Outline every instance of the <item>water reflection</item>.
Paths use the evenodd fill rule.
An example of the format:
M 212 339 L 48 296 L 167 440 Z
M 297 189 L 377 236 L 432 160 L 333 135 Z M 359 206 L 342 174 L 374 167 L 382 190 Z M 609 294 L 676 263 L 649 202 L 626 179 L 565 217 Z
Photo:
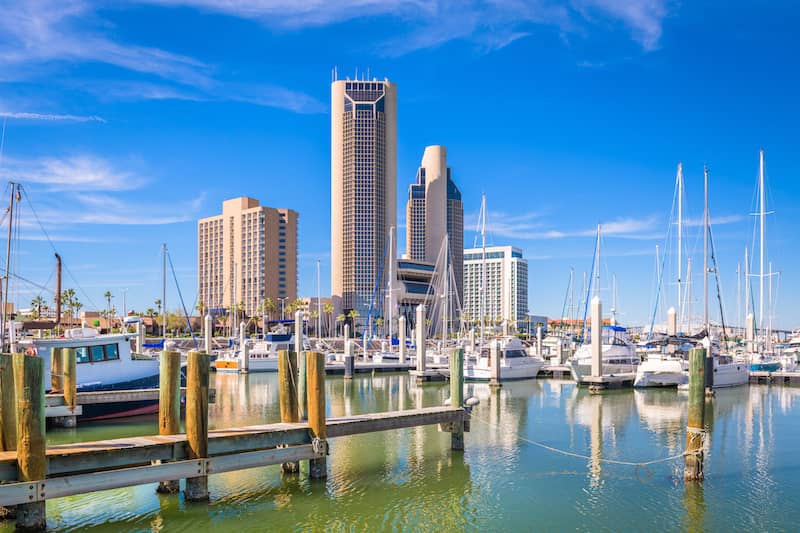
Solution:
M 494 391 L 486 384 L 468 384 L 465 395 L 479 398 L 464 453 L 450 451 L 450 437 L 433 426 L 333 439 L 327 481 L 309 482 L 305 464 L 300 475 L 280 477 L 277 466 L 216 475 L 210 477 L 211 505 L 186 505 L 181 498 L 156 496 L 152 484 L 48 502 L 48 511 L 53 529 L 92 529 L 96 531 L 187 530 L 262 530 L 268 523 L 271 530 L 507 530 L 644 530 L 673 531 L 790 530 L 800 521 L 800 509 L 794 503 L 800 484 L 794 474 L 800 467 L 799 388 L 756 386 L 718 391 L 706 405 L 708 437 L 704 484 L 684 484 L 682 459 L 638 469 L 602 460 L 645 461 L 680 454 L 685 443 L 687 395 L 673 390 L 622 391 L 594 395 L 565 380 L 511 382 Z M 441 405 L 449 395 L 449 384 L 418 384 L 406 375 L 358 375 L 350 382 L 337 377 L 326 380 L 328 417 Z M 279 422 L 278 385 L 276 374 L 219 375 L 214 377 L 218 400 L 210 409 L 210 426 L 217 428 Z M 50 443 L 157 433 L 155 419 L 144 420 L 81 426 L 76 430 L 49 432 Z

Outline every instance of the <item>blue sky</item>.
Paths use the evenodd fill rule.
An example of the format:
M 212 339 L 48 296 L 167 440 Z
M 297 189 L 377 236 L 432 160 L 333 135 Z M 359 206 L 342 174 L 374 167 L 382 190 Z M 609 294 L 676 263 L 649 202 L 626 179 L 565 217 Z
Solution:
M 736 269 L 752 240 L 759 147 L 766 149 L 770 209 L 768 253 L 776 271 L 775 323 L 788 328 L 798 325 L 797 235 L 792 221 L 797 219 L 800 68 L 795 30 L 800 22 L 800 9 L 782 1 L 676 2 L 665 0 L 478 1 L 322 0 L 225 0 L 59 1 L 0 2 L 0 113 L 6 121 L 0 176 L 23 182 L 32 205 L 70 271 L 65 280 L 89 307 L 103 305 L 102 293 L 111 289 L 118 307 L 126 287 L 128 306 L 144 310 L 160 293 L 160 244 L 167 241 L 187 305 L 193 304 L 196 287 L 196 219 L 216 213 L 225 198 L 249 194 L 267 205 L 300 211 L 300 295 L 316 294 L 316 259 L 322 259 L 324 294 L 329 288 L 330 147 L 329 84 L 334 66 L 341 77 L 366 71 L 399 84 L 398 222 L 403 225 L 405 198 L 427 144 L 444 144 L 466 205 L 466 243 L 472 243 L 481 193 L 487 193 L 492 243 L 518 245 L 529 259 L 531 311 L 559 316 L 572 266 L 578 279 L 590 268 L 596 223 L 604 223 L 603 298 L 610 301 L 610 273 L 617 273 L 620 319 L 630 324 L 648 322 L 654 299 L 655 246 L 664 246 L 678 161 L 685 166 L 688 216 L 696 221 L 702 212 L 702 165 L 710 167 L 717 252 L 729 322 L 736 313 Z M 52 250 L 25 202 L 15 269 L 23 277 L 45 286 L 53 270 Z M 697 267 L 703 263 L 697 225 L 688 229 L 687 246 Z M 41 289 L 19 282 L 15 293 L 24 306 Z M 693 307 L 700 311 L 700 284 L 695 285 Z M 666 284 L 666 304 L 674 303 L 674 286 Z M 177 304 L 174 288 L 170 288 L 169 308 Z

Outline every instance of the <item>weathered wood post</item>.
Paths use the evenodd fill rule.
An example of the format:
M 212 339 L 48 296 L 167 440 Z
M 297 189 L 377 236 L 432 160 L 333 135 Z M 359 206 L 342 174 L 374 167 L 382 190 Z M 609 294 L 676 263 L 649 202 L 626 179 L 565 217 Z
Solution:
M 16 396 L 17 424 L 17 459 L 19 480 L 33 482 L 44 481 L 46 477 L 45 405 L 44 368 L 44 360 L 38 357 L 27 356 L 23 354 L 13 354 L 13 368 Z M 17 521 L 16 527 L 20 530 L 44 530 L 46 526 L 46 505 L 44 501 L 19 504 L 16 511 Z
M 694 348 L 689 351 L 689 405 L 684 477 L 685 481 L 699 481 L 703 479 L 703 445 L 705 430 L 704 422 L 705 399 L 704 391 L 706 350 L 701 348 Z
M 450 389 L 451 407 L 464 408 L 464 352 L 462 348 L 456 348 L 451 351 L 450 356 Z M 464 426 L 463 420 L 455 423 L 451 435 L 451 449 L 456 450 L 464 450 Z
M 301 420 L 305 420 L 307 416 L 306 377 L 306 359 L 303 348 L 303 316 L 302 311 L 298 310 L 295 313 L 294 338 L 295 336 L 295 350 L 297 354 L 297 362 L 298 374 L 297 387 L 298 409 L 299 415 Z
M 405 317 L 401 315 L 398 320 L 398 330 L 399 352 L 399 362 L 402 366 L 406 364 L 406 321 Z
M 137 335 L 136 342 L 136 353 L 142 354 L 144 351 L 144 347 L 145 337 L 146 333 L 144 324 L 140 317 L 139 322 L 136 322 L 136 331 Z
M 188 454 L 189 459 L 204 459 L 208 457 L 208 407 L 210 358 L 208 354 L 193 350 L 188 352 L 187 371 L 186 414 L 186 431 Z M 205 469 L 201 468 L 197 477 L 186 478 L 185 497 L 186 501 L 203 501 L 208 500 L 208 480 Z
M 211 354 L 213 350 L 213 338 L 214 328 L 212 316 L 208 313 L 204 318 L 204 349 L 206 354 Z
M 416 342 L 416 371 L 425 373 L 426 368 L 426 336 L 425 313 L 425 305 L 418 305 L 416 309 L 416 320 L 415 324 Z
M 297 382 L 298 378 L 297 369 L 297 356 L 296 352 L 287 350 L 280 350 L 278 354 L 279 394 L 281 423 L 297 423 L 299 419 L 297 396 Z M 295 473 L 299 471 L 299 462 L 294 461 L 282 463 L 281 468 L 281 473 Z
M 324 354 L 317 352 L 306 352 L 308 415 L 308 422 L 315 450 L 319 454 L 318 458 L 309 460 L 309 478 L 314 479 L 322 479 L 327 477 L 327 452 L 326 411 L 325 384 L 325 369 Z
M 0 353 L 0 451 L 12 451 L 16 449 L 16 405 L 13 360 L 11 355 Z
M 50 389 L 52 393 L 64 391 L 64 368 L 63 348 L 53 348 L 51 351 L 50 365 L 51 369 L 51 378 Z
M 240 324 L 239 335 L 240 361 L 241 359 L 240 372 L 243 373 L 249 373 L 249 348 L 247 344 L 247 335 L 246 324 L 243 320 Z
M 490 387 L 502 387 L 501 378 L 501 354 L 499 341 L 495 340 L 490 343 L 490 379 L 489 383 Z
M 344 379 L 348 380 L 353 379 L 354 374 L 355 370 L 355 358 L 353 354 L 353 341 L 346 338 L 344 346 Z
M 594 377 L 599 377 L 603 375 L 602 353 L 602 304 L 599 296 L 594 296 L 591 301 L 591 375 Z
M 65 404 L 71 408 L 77 407 L 77 358 L 75 348 L 66 348 L 62 350 L 63 367 L 63 391 Z
M 159 435 L 172 435 L 180 433 L 180 352 L 165 349 L 160 356 L 159 414 Z M 179 491 L 179 480 L 170 480 L 160 482 L 157 489 L 158 493 L 175 493 Z

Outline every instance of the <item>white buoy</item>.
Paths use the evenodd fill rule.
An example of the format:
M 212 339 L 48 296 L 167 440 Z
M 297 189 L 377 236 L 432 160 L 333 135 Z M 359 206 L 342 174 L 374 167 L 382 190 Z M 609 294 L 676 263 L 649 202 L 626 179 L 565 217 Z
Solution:
M 400 316 L 398 319 L 398 324 L 399 332 L 398 330 L 399 350 L 399 360 L 400 364 L 406 364 L 406 320 L 404 316 Z
M 603 375 L 602 362 L 602 304 L 599 296 L 594 296 L 591 301 L 591 368 L 593 377 L 598 377 Z
M 670 307 L 667 312 L 667 334 L 670 336 L 677 336 L 677 315 L 676 311 L 674 307 Z
M 426 341 L 425 312 L 425 305 L 418 305 L 416 309 L 416 321 L 415 325 L 416 333 L 416 369 L 420 372 L 425 372 L 426 368 L 426 349 L 425 345 Z
M 241 373 L 249 373 L 249 349 L 247 342 L 246 323 L 242 321 L 239 328 L 239 341 L 241 365 L 240 370 Z

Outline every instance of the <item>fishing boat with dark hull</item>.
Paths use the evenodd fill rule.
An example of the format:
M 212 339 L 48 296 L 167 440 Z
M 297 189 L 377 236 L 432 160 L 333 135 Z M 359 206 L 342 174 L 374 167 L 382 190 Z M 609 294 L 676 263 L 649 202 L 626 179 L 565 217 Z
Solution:
M 45 383 L 48 388 L 51 382 L 51 360 L 54 349 L 71 348 L 76 350 L 77 392 L 94 392 L 151 389 L 159 387 L 159 358 L 132 354 L 131 342 L 137 335 L 128 333 L 112 334 L 99 334 L 94 328 L 77 328 L 66 331 L 63 337 L 44 339 L 27 339 L 21 343 L 24 350 L 33 351 L 44 360 L 45 374 Z M 137 401 L 124 401 L 112 403 L 83 404 L 80 420 L 95 420 L 151 414 L 158 412 L 158 399 Z M 182 370 L 182 381 L 186 378 Z

